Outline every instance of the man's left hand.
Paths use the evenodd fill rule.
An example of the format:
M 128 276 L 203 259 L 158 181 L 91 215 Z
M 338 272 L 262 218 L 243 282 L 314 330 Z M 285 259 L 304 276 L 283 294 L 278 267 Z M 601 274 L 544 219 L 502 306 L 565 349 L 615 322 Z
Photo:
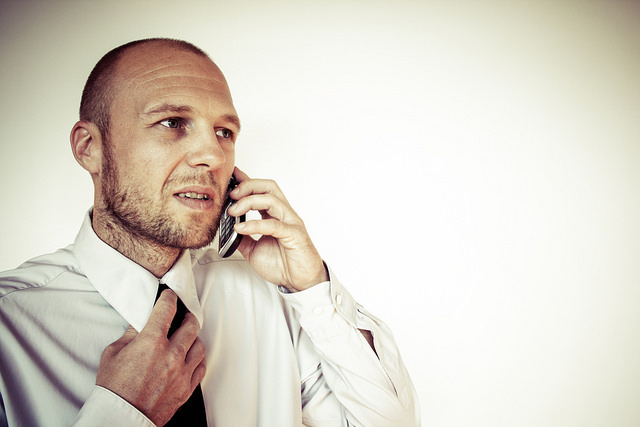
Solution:
M 238 249 L 255 271 L 267 281 L 284 286 L 293 291 L 301 291 L 329 279 L 324 263 L 309 236 L 302 220 L 293 209 L 276 183 L 270 180 L 252 179 L 236 167 L 234 174 L 239 184 L 230 196 L 237 201 L 229 210 L 229 215 L 240 216 L 251 210 L 260 211 L 261 219 L 249 220 L 236 226 L 236 231 L 244 236 Z M 259 239 L 254 239 L 249 235 L 261 235 Z

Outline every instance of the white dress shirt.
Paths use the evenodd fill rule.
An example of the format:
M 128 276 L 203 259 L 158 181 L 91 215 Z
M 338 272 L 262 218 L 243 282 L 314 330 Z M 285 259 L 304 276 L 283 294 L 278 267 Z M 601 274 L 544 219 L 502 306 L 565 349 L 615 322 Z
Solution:
M 28 261 L 17 269 L 0 274 L 0 391 L 1 395 L 0 426 L 140 426 L 153 425 L 142 413 L 112 392 L 94 384 L 102 351 L 131 325 L 138 331 L 144 328 L 153 307 L 159 281 L 171 287 L 200 322 L 200 336 L 207 349 L 207 373 L 201 382 L 209 426 L 380 426 L 407 427 L 420 425 L 416 394 L 392 337 L 386 326 L 359 306 L 330 270 L 330 281 L 301 292 L 287 294 L 260 278 L 244 260 L 223 260 L 211 249 L 185 251 L 160 281 L 149 272 L 100 240 L 91 227 L 88 213 L 74 244 L 57 252 Z M 358 329 L 369 329 L 374 337 L 376 356 Z

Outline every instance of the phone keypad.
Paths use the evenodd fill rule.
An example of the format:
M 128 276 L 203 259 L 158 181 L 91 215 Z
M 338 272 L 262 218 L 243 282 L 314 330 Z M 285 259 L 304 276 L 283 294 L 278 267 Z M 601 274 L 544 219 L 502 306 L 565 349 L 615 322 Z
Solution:
M 220 240 L 224 242 L 232 236 L 234 232 L 234 226 L 237 221 L 237 219 L 231 216 L 227 213 L 227 209 L 232 205 L 232 203 L 228 203 L 223 212 L 223 218 L 221 222 L 221 227 L 219 231 L 220 235 Z

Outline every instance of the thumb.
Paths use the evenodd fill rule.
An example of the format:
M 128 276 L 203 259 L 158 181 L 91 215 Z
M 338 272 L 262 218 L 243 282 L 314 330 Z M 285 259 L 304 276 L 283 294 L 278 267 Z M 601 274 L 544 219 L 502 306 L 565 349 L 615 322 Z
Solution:
M 138 336 L 138 332 L 130 325 L 125 331 L 122 336 L 115 341 L 110 344 L 105 350 L 106 353 L 108 349 L 114 353 L 117 353 L 125 347 Z
M 131 324 L 123 334 L 116 342 L 120 343 L 123 347 L 130 343 L 132 341 L 137 337 L 138 333 Z

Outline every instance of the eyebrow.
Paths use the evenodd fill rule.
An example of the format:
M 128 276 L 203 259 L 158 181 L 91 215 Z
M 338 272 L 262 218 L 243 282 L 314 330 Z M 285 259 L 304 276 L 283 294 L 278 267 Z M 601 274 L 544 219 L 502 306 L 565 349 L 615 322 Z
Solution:
M 237 115 L 229 114 L 227 114 L 222 116 L 222 120 L 232 123 L 237 129 L 238 133 L 241 129 L 241 125 L 240 120 Z
M 161 114 L 173 114 L 188 113 L 193 112 L 192 106 L 184 105 L 178 105 L 172 104 L 164 103 L 159 105 L 155 105 L 144 111 L 141 115 L 144 116 L 151 116 Z M 220 118 L 224 121 L 229 122 L 236 126 L 238 131 L 241 129 L 240 120 L 237 115 L 233 114 L 225 114 Z
M 155 105 L 149 109 L 144 111 L 142 115 L 148 116 L 152 115 L 168 113 L 180 113 L 191 112 L 193 111 L 190 106 L 182 105 L 177 105 L 165 103 L 159 105 Z

